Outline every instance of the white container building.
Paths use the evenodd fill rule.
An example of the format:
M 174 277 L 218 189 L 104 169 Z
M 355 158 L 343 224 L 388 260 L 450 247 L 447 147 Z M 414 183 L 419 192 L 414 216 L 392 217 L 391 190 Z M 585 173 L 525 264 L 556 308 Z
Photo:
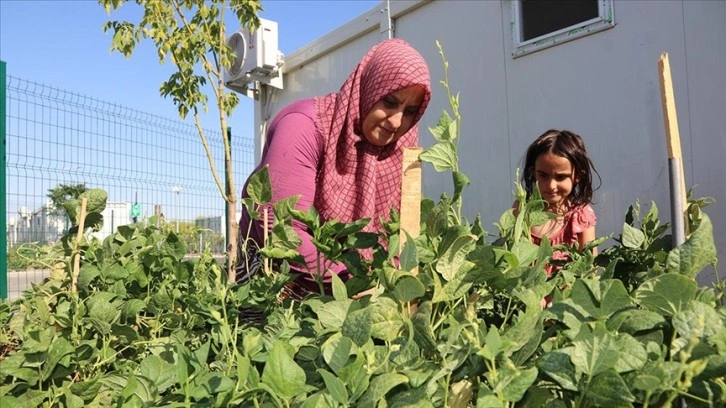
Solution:
M 657 62 L 663 51 L 669 54 L 678 117 L 687 187 L 696 186 L 695 195 L 714 197 L 718 202 L 706 209 L 713 222 L 719 256 L 726 257 L 726 225 L 726 1 L 688 0 L 676 1 L 588 0 L 568 3 L 587 3 L 586 8 L 558 13 L 574 20 L 564 23 L 542 11 L 526 9 L 528 2 L 451 0 L 398 1 L 381 1 L 380 5 L 284 58 L 283 73 L 284 89 L 259 85 L 255 106 L 255 131 L 257 160 L 264 141 L 265 126 L 278 110 L 295 99 L 336 91 L 368 48 L 390 36 L 405 39 L 422 53 L 430 67 L 434 97 L 421 123 L 420 144 L 426 148 L 435 141 L 426 129 L 435 125 L 443 109 L 449 109 L 445 89 L 438 83 L 445 75 L 435 42 L 439 41 L 449 62 L 449 82 L 453 92 L 460 92 L 462 137 L 459 149 L 461 169 L 472 181 L 464 193 L 464 209 L 469 217 L 481 212 L 485 228 L 492 232 L 500 214 L 511 206 L 514 175 L 528 144 L 548 128 L 569 129 L 581 134 L 603 182 L 594 198 L 599 236 L 621 233 L 626 209 L 639 198 L 643 214 L 648 210 L 651 200 L 657 203 L 662 221 L 671 219 L 667 152 Z M 424 166 L 424 195 L 436 200 L 442 191 L 453 191 L 449 174 L 438 174 L 429 166 Z M 698 277 L 703 283 L 715 280 L 711 268 Z

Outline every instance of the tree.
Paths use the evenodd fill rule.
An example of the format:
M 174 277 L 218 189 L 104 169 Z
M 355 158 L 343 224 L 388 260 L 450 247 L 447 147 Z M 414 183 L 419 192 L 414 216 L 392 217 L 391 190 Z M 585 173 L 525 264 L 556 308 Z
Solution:
M 88 190 L 84 183 L 76 184 L 62 184 L 62 183 L 54 188 L 48 190 L 47 196 L 50 200 L 53 206 L 47 210 L 47 214 L 51 216 L 66 216 L 68 215 L 64 207 L 64 203 L 74 199 L 78 199 L 80 195 Z
M 230 282 L 234 277 L 234 269 L 236 262 L 238 245 L 237 241 L 238 227 L 236 212 L 237 197 L 235 192 L 231 159 L 231 146 L 227 137 L 223 137 L 224 144 L 226 188 L 222 183 L 214 165 L 214 160 L 201 123 L 200 109 L 207 112 L 208 96 L 201 90 L 207 84 L 211 87 L 219 114 L 219 123 L 222 136 L 227 134 L 227 118 L 240 102 L 234 92 L 226 92 L 223 81 L 223 69 L 230 66 L 234 56 L 231 50 L 226 44 L 225 12 L 231 9 L 235 14 L 240 26 L 253 30 L 259 26 L 258 11 L 262 9 L 261 0 L 135 0 L 145 13 L 137 25 L 126 21 L 107 21 L 103 31 L 113 30 L 112 49 L 130 57 L 136 45 L 145 39 L 152 39 L 158 51 L 160 62 L 170 61 L 177 69 L 160 87 L 161 96 L 172 98 L 182 119 L 192 112 L 195 124 L 206 153 L 214 179 L 227 206 L 229 239 L 230 244 L 227 248 L 227 269 Z M 123 4 L 126 0 L 98 0 L 109 15 Z

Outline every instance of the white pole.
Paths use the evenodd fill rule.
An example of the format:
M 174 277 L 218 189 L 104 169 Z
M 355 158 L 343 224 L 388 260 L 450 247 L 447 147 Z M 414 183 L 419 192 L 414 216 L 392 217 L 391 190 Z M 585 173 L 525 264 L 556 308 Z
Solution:
M 179 227 L 180 207 L 180 194 L 183 189 L 179 186 L 173 186 L 171 190 L 172 190 L 172 192 L 176 193 L 177 199 L 176 222 L 176 232 L 178 235 L 179 231 Z

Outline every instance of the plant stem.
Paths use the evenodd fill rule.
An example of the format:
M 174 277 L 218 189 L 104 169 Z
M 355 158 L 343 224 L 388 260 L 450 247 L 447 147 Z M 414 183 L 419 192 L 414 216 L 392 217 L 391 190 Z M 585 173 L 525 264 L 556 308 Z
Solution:
M 508 297 L 507 309 L 506 310 L 504 319 L 502 323 L 501 328 L 503 328 L 504 327 L 511 316 L 512 310 L 512 305 L 513 299 L 512 297 Z

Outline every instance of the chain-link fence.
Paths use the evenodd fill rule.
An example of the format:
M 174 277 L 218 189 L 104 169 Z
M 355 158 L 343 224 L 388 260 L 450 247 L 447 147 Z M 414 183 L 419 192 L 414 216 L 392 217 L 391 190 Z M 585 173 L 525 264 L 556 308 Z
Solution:
M 102 188 L 108 193 L 108 202 L 104 217 L 104 228 L 95 235 L 102 239 L 122 225 L 144 221 L 156 213 L 164 216 L 167 228 L 177 231 L 186 244 L 190 257 L 209 246 L 216 253 L 223 254 L 225 242 L 225 204 L 210 170 L 210 166 L 196 127 L 179 119 L 171 120 L 108 102 L 7 75 L 3 81 L 5 98 L 0 98 L 5 114 L 5 136 L 6 162 L 4 166 L 6 241 L 3 249 L 8 268 L 7 293 L 12 297 L 13 288 L 22 286 L 33 273 L 17 249 L 29 244 L 53 245 L 69 228 L 67 217 L 53 205 L 49 195 L 52 190 L 58 193 L 79 188 Z M 238 190 L 253 167 L 254 141 L 229 135 L 232 143 L 235 186 Z M 205 131 L 220 179 L 224 183 L 223 136 L 220 131 Z

